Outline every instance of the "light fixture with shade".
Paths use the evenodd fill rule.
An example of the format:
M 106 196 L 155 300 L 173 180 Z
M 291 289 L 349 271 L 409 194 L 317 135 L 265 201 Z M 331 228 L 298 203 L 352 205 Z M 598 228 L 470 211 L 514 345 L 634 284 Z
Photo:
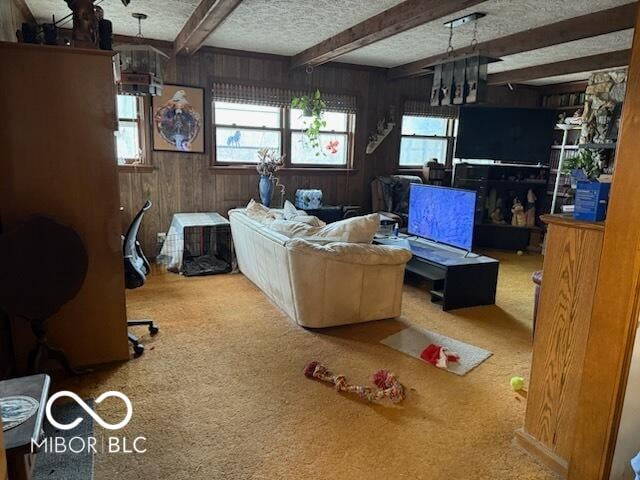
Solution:
M 143 13 L 132 13 L 133 18 L 138 20 L 138 33 L 137 37 L 141 43 L 117 45 L 113 49 L 118 52 L 120 69 L 120 78 L 118 84 L 119 94 L 142 96 L 148 95 L 155 96 L 161 95 L 163 85 L 162 70 L 164 63 L 169 57 L 162 51 L 150 45 L 144 43 L 141 26 L 144 19 L 149 17 Z

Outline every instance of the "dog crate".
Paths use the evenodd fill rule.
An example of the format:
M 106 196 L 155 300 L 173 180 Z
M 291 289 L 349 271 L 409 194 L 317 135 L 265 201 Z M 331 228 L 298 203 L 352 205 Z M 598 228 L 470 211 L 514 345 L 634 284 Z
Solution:
M 183 213 L 174 215 L 171 225 L 157 256 L 157 262 L 171 272 L 180 273 L 185 276 L 199 276 L 233 272 L 235 264 L 230 224 L 225 218 L 216 213 Z

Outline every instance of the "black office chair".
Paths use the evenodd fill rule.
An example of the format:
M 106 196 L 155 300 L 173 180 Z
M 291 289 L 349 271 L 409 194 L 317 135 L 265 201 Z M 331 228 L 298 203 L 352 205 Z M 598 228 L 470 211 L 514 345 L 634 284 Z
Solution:
M 126 289 L 133 289 L 141 287 L 145 283 L 147 275 L 151 272 L 150 265 L 143 252 L 140 244 L 137 240 L 137 235 L 144 213 L 151 208 L 152 204 L 150 201 L 146 201 L 144 205 L 134 218 L 126 234 L 123 238 L 123 249 L 124 263 L 125 285 Z M 159 330 L 152 320 L 130 320 L 126 323 L 131 327 L 136 326 L 147 326 L 151 335 L 155 335 Z M 138 337 L 129 332 L 128 339 L 132 344 L 136 355 L 138 356 L 144 353 L 144 345 L 140 342 Z

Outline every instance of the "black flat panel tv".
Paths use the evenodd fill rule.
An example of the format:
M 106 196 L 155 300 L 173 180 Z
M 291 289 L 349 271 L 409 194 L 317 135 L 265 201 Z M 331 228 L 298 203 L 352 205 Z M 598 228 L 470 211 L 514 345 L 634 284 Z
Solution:
M 549 162 L 550 150 L 553 140 L 553 128 L 556 122 L 556 112 L 552 110 L 540 109 L 478 107 L 463 107 L 460 111 L 455 157 L 461 159 L 487 159 L 510 163 L 545 164 Z

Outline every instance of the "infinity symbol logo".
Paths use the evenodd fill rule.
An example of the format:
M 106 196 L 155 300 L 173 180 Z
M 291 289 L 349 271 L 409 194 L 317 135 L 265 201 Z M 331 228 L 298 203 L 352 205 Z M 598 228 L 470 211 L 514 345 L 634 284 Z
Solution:
M 80 424 L 84 420 L 80 416 L 68 424 L 62 424 L 56 421 L 53 417 L 51 410 L 53 403 L 58 399 L 62 397 L 68 397 L 72 399 L 89 415 L 102 427 L 109 430 L 117 430 L 126 426 L 129 422 L 133 414 L 132 404 L 129 398 L 121 392 L 115 391 L 107 391 L 100 395 L 95 401 L 96 405 L 100 403 L 104 400 L 111 397 L 116 397 L 122 400 L 126 406 L 127 412 L 124 419 L 120 422 L 116 424 L 111 424 L 106 422 L 77 395 L 69 391 L 60 391 L 51 396 L 47 402 L 46 407 L 46 416 L 50 423 L 55 427 L 61 430 L 71 430 Z

